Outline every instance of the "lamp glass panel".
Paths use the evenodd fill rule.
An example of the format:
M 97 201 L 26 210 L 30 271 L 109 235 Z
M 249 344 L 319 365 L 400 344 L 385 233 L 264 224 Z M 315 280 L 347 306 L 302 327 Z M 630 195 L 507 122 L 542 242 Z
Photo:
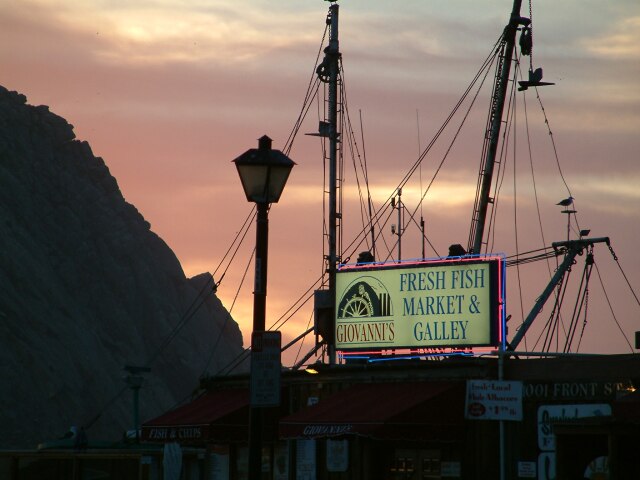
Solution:
M 287 165 L 285 166 L 272 166 L 271 169 L 269 179 L 268 203 L 276 203 L 278 202 L 283 191 L 292 167 L 292 166 Z
M 250 165 L 237 165 L 238 171 L 247 199 L 252 202 L 265 202 L 265 184 L 268 172 L 268 166 L 264 165 L 248 164 Z

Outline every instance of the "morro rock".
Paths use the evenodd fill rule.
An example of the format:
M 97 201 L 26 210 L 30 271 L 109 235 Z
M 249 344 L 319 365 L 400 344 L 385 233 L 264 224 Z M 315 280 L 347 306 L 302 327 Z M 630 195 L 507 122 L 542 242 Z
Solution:
M 24 96 L 0 87 L 0 330 L 0 424 L 4 428 L 0 440 L 1 447 L 33 448 L 40 442 L 60 437 L 73 425 L 85 425 L 89 439 L 118 439 L 126 429 L 132 429 L 132 395 L 125 380 L 124 365 L 150 366 L 140 392 L 140 421 L 154 417 L 188 398 L 204 372 L 214 373 L 234 359 L 242 350 L 241 332 L 215 295 L 212 277 L 206 273 L 188 280 L 173 252 L 153 231 L 134 206 L 126 202 L 103 160 L 94 156 L 88 143 L 76 140 L 72 125 L 43 106 L 29 106 Z

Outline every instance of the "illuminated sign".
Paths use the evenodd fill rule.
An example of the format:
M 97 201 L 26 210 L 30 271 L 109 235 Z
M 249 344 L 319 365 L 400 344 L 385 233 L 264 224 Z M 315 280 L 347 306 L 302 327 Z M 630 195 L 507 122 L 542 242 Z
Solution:
M 503 340 L 504 262 L 502 257 L 494 256 L 480 259 L 476 257 L 437 260 L 406 264 L 342 266 L 336 274 L 336 312 L 335 331 L 336 349 L 344 351 L 370 351 L 396 349 L 423 349 L 448 347 L 465 348 L 479 346 L 498 346 Z

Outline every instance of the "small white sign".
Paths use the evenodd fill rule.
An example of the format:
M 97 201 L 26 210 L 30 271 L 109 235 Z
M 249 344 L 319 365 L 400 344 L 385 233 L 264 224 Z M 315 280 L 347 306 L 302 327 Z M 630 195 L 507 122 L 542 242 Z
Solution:
M 536 478 L 537 473 L 536 470 L 536 462 L 532 461 L 518 461 L 518 478 Z
M 281 332 L 277 331 L 254 331 L 252 334 L 252 343 L 250 381 L 250 404 L 257 407 L 278 406 L 280 402 L 281 353 Z
M 467 380 L 467 386 L 465 412 L 465 418 L 469 419 L 486 420 L 499 420 L 522 421 L 522 382 L 518 381 Z

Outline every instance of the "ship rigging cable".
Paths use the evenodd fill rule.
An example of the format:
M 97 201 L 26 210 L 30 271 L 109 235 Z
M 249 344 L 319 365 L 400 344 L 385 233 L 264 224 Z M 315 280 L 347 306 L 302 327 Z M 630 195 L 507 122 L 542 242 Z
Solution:
M 422 194 L 419 204 L 423 203 L 426 196 L 443 166 L 445 161 L 448 157 L 469 115 L 478 98 L 480 92 L 487 78 L 490 71 L 490 67 L 495 60 L 495 54 L 489 63 L 485 63 L 485 68 L 484 66 L 485 73 L 471 101 L 455 134 L 429 183 Z M 419 208 L 416 207 L 411 215 L 413 217 Z M 429 243 L 438 257 L 439 255 L 433 246 Z M 478 77 L 474 78 L 475 83 Z M 429 149 L 433 144 L 431 142 Z
M 301 110 L 285 144 L 283 151 L 286 155 L 289 155 L 294 141 L 314 99 L 316 97 L 320 82 L 319 76 L 316 74 L 316 70 L 325 40 L 329 27 L 327 23 L 322 37 L 313 70 L 309 82 Z
M 539 103 L 542 112 L 544 117 L 544 122 L 547 128 L 553 149 L 555 159 L 559 174 L 567 190 L 568 195 L 572 197 L 572 193 L 566 181 L 561 168 L 557 149 L 554 138 L 546 112 L 546 110 L 542 102 L 539 92 L 538 88 L 536 86 L 536 97 Z
M 207 371 L 212 360 L 227 324 L 232 312 L 238 297 L 247 275 L 250 267 L 255 255 L 255 248 L 254 248 L 245 269 L 239 285 L 230 307 L 224 321 L 222 326 L 219 331 L 215 342 L 205 366 L 201 375 L 201 378 L 204 377 Z
M 235 244 L 237 243 L 236 247 L 219 280 L 215 285 L 216 289 L 220 285 L 227 271 L 235 258 L 237 253 L 247 234 L 251 225 L 253 224 L 257 214 L 257 210 L 255 204 L 252 207 L 250 212 L 246 218 L 238 233 L 228 248 L 219 264 L 214 271 L 212 275 L 214 279 L 218 271 L 221 267 Z
M 366 155 L 364 159 L 365 165 L 363 166 L 361 156 L 356 143 L 353 138 L 353 130 L 348 112 L 348 108 L 344 86 L 344 74 L 342 62 L 340 62 L 339 67 L 340 77 L 339 81 L 342 82 L 343 89 L 341 99 L 342 111 L 341 119 L 342 131 L 348 133 L 345 137 L 346 142 L 341 142 L 340 147 L 340 172 L 339 179 L 343 179 L 343 172 L 344 166 L 342 149 L 344 144 L 348 145 L 351 151 L 353 168 L 356 174 L 356 181 L 360 203 L 360 213 L 363 225 L 363 229 L 349 246 L 349 248 L 353 248 L 351 255 L 349 255 L 342 261 L 348 261 L 358 247 L 364 242 L 368 244 L 368 233 L 371 232 L 372 236 L 371 248 L 375 248 L 375 239 L 382 237 L 386 245 L 386 239 L 383 233 L 384 229 L 379 227 L 377 235 L 373 235 L 373 229 L 374 225 L 380 226 L 380 223 L 388 208 L 388 202 L 385 202 L 385 207 L 378 210 L 374 216 L 371 212 L 372 204 L 366 166 Z M 318 78 L 312 74 L 312 79 L 309 83 L 303 107 L 294 127 L 287 142 L 285 151 L 290 151 L 291 147 L 300 127 L 310 108 L 310 105 L 317 96 L 317 88 L 319 88 Z M 559 256 L 558 252 L 550 252 L 544 249 L 544 253 L 523 258 L 517 253 L 514 260 L 507 260 L 508 266 L 516 266 L 540 260 L 547 260 Z M 511 118 L 515 119 L 515 95 L 515 80 L 512 86 L 512 94 L 510 97 L 511 106 L 506 110 L 511 113 L 507 120 L 508 126 L 503 133 L 503 148 L 502 158 L 499 164 L 503 164 L 508 142 L 508 135 L 512 131 Z M 294 308 L 296 304 L 302 300 L 306 295 L 304 295 L 273 325 L 278 329 L 284 325 L 302 306 L 308 302 L 311 296 L 307 296 L 297 308 Z M 556 148 L 543 105 L 537 88 L 536 87 L 537 97 L 545 117 L 545 123 L 549 131 L 559 172 L 565 185 L 570 194 L 569 188 L 565 180 L 561 170 Z M 397 191 L 407 182 L 414 172 L 416 167 L 421 167 L 423 160 L 433 144 L 433 141 L 420 157 L 413 168 L 400 184 Z M 489 231 L 495 243 L 495 228 L 493 228 L 498 205 L 494 205 L 491 214 Z M 494 199 L 497 200 L 499 191 L 503 183 L 505 171 L 503 167 L 499 172 L 500 181 L 494 185 Z M 358 172 L 358 166 L 356 162 L 356 155 L 358 158 L 360 168 L 363 172 L 364 183 L 367 189 L 367 197 L 365 201 L 362 191 L 362 186 Z M 417 225 L 417 222 L 414 215 L 421 206 L 430 187 L 423 193 L 421 184 L 421 191 L 422 197 L 419 205 L 411 215 L 410 220 Z M 534 176 L 527 117 L 527 138 L 529 145 L 530 164 L 532 172 L 532 177 Z M 538 217 L 544 245 L 544 233 L 542 230 L 542 225 L 538 200 L 536 190 L 536 204 L 538 211 Z M 496 49 L 494 44 L 494 55 L 490 56 L 492 64 L 501 51 L 501 48 Z M 559 311 L 558 314 L 553 322 L 554 328 L 559 328 Z M 486 68 L 485 79 L 489 71 L 488 69 L 490 65 L 485 63 L 479 74 Z M 516 78 L 519 71 L 519 61 L 516 56 Z M 383 225 L 387 225 L 392 213 L 388 213 Z M 442 161 L 431 182 L 433 182 L 447 155 Z M 368 222 L 365 226 L 366 210 L 369 209 Z M 461 103 L 456 106 L 451 115 L 455 114 Z M 326 36 L 327 28 L 325 28 L 325 32 L 321 46 L 324 44 L 324 40 Z M 387 244 L 387 249 L 390 256 L 393 246 L 391 249 Z M 532 29 L 528 28 L 528 36 L 531 37 Z M 460 102 L 464 101 L 469 91 L 467 91 Z M 517 212 L 514 216 L 514 221 L 517 226 Z M 469 88 L 478 80 L 476 76 Z M 442 130 L 449 123 L 450 117 L 442 128 Z M 320 49 L 316 61 L 317 66 L 320 55 Z M 564 324 L 560 321 L 560 324 L 564 330 Z M 463 121 L 458 130 L 458 133 L 462 127 Z M 527 116 L 525 103 L 525 119 Z M 316 283 L 323 281 L 321 277 Z M 435 141 L 441 132 L 433 139 Z M 502 36 L 496 44 L 501 42 Z M 342 189 L 340 186 L 340 193 L 342 196 Z M 531 60 L 531 69 L 534 63 Z M 531 1 L 529 7 L 531 14 Z M 313 289 L 312 286 L 306 293 Z M 556 303 L 561 303 L 557 298 Z M 535 189 L 535 177 L 534 179 L 534 191 Z M 395 196 L 395 192 L 389 198 Z M 362 235 L 366 232 L 367 233 L 363 238 Z M 513 133 L 515 140 L 515 129 Z M 514 178 L 515 176 L 515 165 L 514 167 Z M 517 231 L 516 233 L 516 244 L 517 242 Z
M 584 320 L 583 329 L 587 322 L 587 314 L 589 283 L 592 268 L 594 263 L 593 254 L 593 245 L 591 245 L 588 250 L 583 272 L 578 290 L 579 294 L 576 300 L 565 340 L 565 344 L 563 348 L 563 352 L 566 353 L 570 352 L 574 337 L 577 329 L 580 316 L 584 306 Z
M 422 160 L 424 159 L 457 111 L 464 102 L 473 87 L 482 76 L 482 72 L 485 72 L 484 76 L 469 108 L 466 113 L 462 122 L 456 134 L 456 139 L 468 115 L 470 110 L 478 95 L 479 91 L 487 76 L 488 68 L 493 62 L 496 54 L 495 47 L 499 42 L 498 40 L 492 49 L 492 53 L 485 60 L 482 67 L 466 90 L 464 94 L 448 117 L 444 125 L 440 129 L 434 138 L 413 166 L 409 174 L 405 176 L 401 184 L 398 188 L 400 188 L 408 182 L 417 168 L 421 165 Z M 386 207 L 378 211 L 377 211 L 375 215 L 369 217 L 369 221 L 367 225 L 365 225 L 354 241 L 350 244 L 349 248 L 354 247 L 354 244 L 356 249 L 361 245 L 362 241 L 366 241 L 367 235 L 358 242 L 358 238 L 362 236 L 363 232 L 370 232 L 374 224 L 379 226 L 379 223 L 381 219 L 388 207 Z M 357 150 L 357 143 L 353 139 L 353 131 L 351 127 L 350 117 L 348 115 L 348 107 L 345 95 L 342 98 L 342 103 L 345 115 L 343 115 L 343 122 L 346 122 L 349 128 L 343 129 L 350 133 L 350 141 L 348 142 L 351 148 L 353 161 L 355 168 L 355 156 L 360 157 L 359 152 Z M 305 300 L 294 312 L 285 319 L 286 313 L 276 323 L 278 329 L 292 317 L 312 296 L 308 296 Z M 301 123 L 309 109 L 308 105 L 306 104 L 302 107 L 302 112 L 293 131 L 297 132 Z M 446 157 L 441 162 L 439 167 L 424 193 L 422 196 L 422 200 L 423 200 L 443 164 Z M 365 185 L 367 186 L 367 196 L 370 200 L 370 193 L 368 187 L 368 178 L 365 167 L 364 172 Z M 385 228 L 379 228 L 377 236 L 374 238 L 382 237 L 386 245 L 386 240 L 382 233 Z M 313 100 L 315 95 L 308 92 L 305 98 L 305 102 Z M 341 63 L 340 65 L 341 78 L 340 81 L 344 83 L 344 72 Z M 361 203 L 365 203 L 362 197 L 359 179 L 358 181 L 359 193 Z M 392 212 L 390 212 L 385 220 L 384 225 L 388 223 L 390 216 Z M 293 141 L 295 134 L 293 134 L 289 143 L 289 149 Z M 415 223 L 415 216 L 417 209 L 411 215 L 411 217 Z M 355 252 L 355 248 L 352 254 L 342 261 L 348 260 Z M 435 249 L 429 240 L 425 237 L 434 251 Z M 448 151 L 450 151 L 454 142 L 451 143 Z M 340 158 L 343 158 L 341 149 Z M 388 251 L 391 251 L 387 244 Z M 308 291 L 313 290 L 312 286 Z M 321 279 L 315 282 L 317 284 Z M 353 152 L 357 152 L 354 156 Z M 384 203 L 388 205 L 388 201 Z M 234 366 L 230 369 L 233 370 Z M 312 82 L 310 85 L 314 85 Z M 343 171 L 341 166 L 341 172 Z
M 497 181 L 495 182 L 493 194 L 493 202 L 490 202 L 491 211 L 489 223 L 487 227 L 487 240 L 486 244 L 489 251 L 495 251 L 495 246 L 496 224 L 501 190 L 505 180 L 507 161 L 510 148 L 510 143 L 512 140 L 512 159 L 514 174 L 514 213 L 517 215 L 516 203 L 517 199 L 517 193 L 515 180 L 516 166 L 516 153 L 517 141 L 516 118 L 517 110 L 516 83 L 514 80 L 511 84 L 511 89 L 506 109 L 507 117 L 504 121 L 505 127 L 502 132 L 501 150 L 499 160 L 495 162 L 498 166 L 498 170 L 496 174 Z M 519 71 L 517 57 L 513 60 L 515 64 L 514 71 L 514 78 L 518 77 Z M 517 217 L 514 218 L 516 237 L 516 252 L 517 250 Z M 491 238 L 491 248 L 489 248 L 489 238 Z
M 492 125 L 497 117 L 499 97 L 497 93 L 502 85 L 504 84 L 501 80 L 501 74 L 505 69 L 504 65 L 507 41 L 504 31 L 497 43 L 499 45 L 495 52 L 496 64 L 493 87 L 491 95 L 491 104 L 487 115 L 484 139 L 479 166 L 479 171 L 476 188 L 476 193 L 471 223 L 468 245 L 468 251 L 473 251 L 474 247 L 474 241 L 480 222 L 480 207 L 482 199 L 482 187 L 485 182 L 485 178 L 490 177 L 487 173 L 487 158 L 492 136 Z M 481 253 L 481 244 L 474 253 Z M 489 164 L 493 169 L 493 164 Z
M 144 364 L 145 367 L 150 367 L 162 352 L 166 348 L 185 326 L 195 315 L 205 302 L 207 298 L 215 292 L 215 290 L 220 284 L 237 253 L 240 246 L 245 237 L 252 222 L 251 221 L 255 216 L 255 206 L 254 206 L 241 227 L 217 268 L 214 270 L 214 274 L 205 282 L 201 289 L 176 324 L 155 351 Z M 101 407 L 100 411 L 86 423 L 85 429 L 90 428 L 101 416 L 129 387 L 125 385 Z M 214 276 L 221 266 L 236 242 L 239 242 L 219 281 L 211 285 L 214 281 Z M 220 330 L 218 339 L 220 339 L 229 318 L 226 318 L 224 323 Z M 206 371 L 217 346 L 217 341 L 215 346 L 207 363 Z
M 549 352 L 551 348 L 554 336 L 554 332 L 558 332 L 556 336 L 556 351 L 559 347 L 559 329 L 560 325 L 566 335 L 566 330 L 564 327 L 564 323 L 560 321 L 560 310 L 566 291 L 571 271 L 570 268 L 562 278 L 556 288 L 558 293 L 556 295 L 552 310 L 545 326 L 533 348 L 534 351 L 543 334 L 545 336 L 542 348 L 542 352 Z
M 280 318 L 269 327 L 269 330 L 280 330 L 282 326 L 298 312 L 309 300 L 313 298 L 313 292 L 322 282 L 322 277 L 320 277 L 302 294 L 286 312 L 282 314 Z M 217 372 L 217 375 L 228 375 L 240 365 L 248 357 L 250 350 L 248 346 L 226 365 Z
M 500 41 L 499 39 L 492 48 L 491 53 L 485 60 L 480 69 L 442 125 L 436 134 L 411 168 L 408 174 L 406 174 L 398 188 L 402 188 L 407 183 L 418 168 L 423 160 L 429 152 L 466 99 L 476 83 L 482 77 L 480 85 L 457 131 L 456 136 L 459 134 L 473 104 L 477 98 L 480 89 L 486 79 L 489 67 L 494 61 L 496 53 L 496 46 Z M 316 96 L 315 89 L 316 82 L 311 81 L 305 97 L 305 101 L 300 114 L 288 141 L 285 151 L 290 151 L 296 135 L 310 107 L 310 104 Z M 380 225 L 381 218 L 385 215 L 389 203 L 388 199 L 385 207 L 377 211 L 352 242 L 348 248 L 353 248 L 352 254 L 347 257 L 348 259 L 362 243 L 368 238 L 367 234 L 374 225 Z M 301 308 L 313 297 L 310 293 L 320 282 L 322 285 L 322 276 L 298 300 L 287 312 L 280 317 L 271 328 L 279 329 Z M 230 373 L 242 362 L 249 349 L 242 353 L 226 367 L 220 371 Z M 428 192 L 443 164 L 446 157 L 441 162 L 433 177 L 422 195 L 422 202 Z M 392 212 L 389 212 L 383 226 L 378 229 L 377 238 L 382 236 L 386 245 L 386 240 L 382 234 L 384 227 L 388 222 Z M 370 198 L 370 194 L 368 188 L 368 178 L 365 167 L 364 177 L 367 188 L 368 197 Z M 346 98 L 342 97 L 342 104 L 345 111 L 348 111 L 347 106 Z M 340 63 L 341 81 L 344 81 L 344 71 Z M 417 210 L 411 213 L 411 218 L 415 221 L 414 217 Z M 427 240 L 432 248 L 435 249 L 427 237 Z M 347 128 L 347 132 L 353 132 L 351 128 Z M 452 148 L 453 143 L 452 141 L 448 151 Z M 387 245 L 388 251 L 393 250 Z M 351 126 L 350 119 L 347 124 Z M 349 144 L 355 146 L 355 142 Z M 365 233 L 364 238 L 360 238 Z M 342 159 L 342 151 L 340 156 Z M 294 305 L 298 305 L 296 309 Z M 394 195 L 392 194 L 389 199 Z
M 514 220 L 515 230 L 514 235 L 516 255 L 519 255 L 520 248 L 519 246 L 517 206 L 517 178 L 516 171 L 517 167 L 516 156 L 516 132 L 514 126 L 514 140 L 513 169 L 513 188 L 514 192 L 513 196 L 514 202 Z M 521 318 L 525 320 L 524 305 L 524 301 L 522 293 L 522 280 L 521 275 L 520 266 L 519 263 L 516 267 L 516 277 L 518 288 L 519 305 Z M 517 50 L 514 55 L 516 64 L 515 63 L 514 79 L 517 79 L 519 72 L 519 59 L 518 59 Z M 525 109 L 525 124 L 527 128 L 527 140 L 529 140 L 528 123 Z M 531 146 L 528 142 L 529 158 L 531 162 Z M 515 101 L 514 104 L 514 124 L 516 123 L 515 116 Z M 526 345 L 527 340 L 525 338 L 525 349 Z M 513 83 L 515 86 L 515 81 Z
M 320 80 L 316 73 L 315 65 L 306 92 L 301 110 L 282 151 L 287 155 L 289 155 L 296 137 L 303 122 L 307 115 L 310 108 L 313 103 L 313 99 L 317 97 Z M 270 328 L 279 330 L 284 323 L 296 313 L 311 297 L 307 295 L 321 280 L 315 282 L 293 305 Z M 246 348 L 233 360 L 219 371 L 220 374 L 229 374 L 247 358 L 251 348 Z M 325 28 L 317 55 L 315 64 L 318 65 L 324 42 L 329 27 L 328 24 Z M 296 308 L 294 307 L 306 296 L 308 297 Z M 283 322 L 283 318 L 293 310 L 293 312 Z
M 492 49 L 492 54 L 487 57 L 480 69 L 458 103 L 436 135 L 411 169 L 410 173 L 405 176 L 399 188 L 407 183 L 416 169 L 420 166 L 422 161 L 426 156 L 464 101 L 467 97 L 474 85 L 482 75 L 483 71 L 488 70 L 488 66 L 492 64 L 495 57 L 495 47 L 499 42 L 498 40 Z M 288 140 L 286 144 L 285 151 L 290 151 L 297 133 L 310 107 L 311 103 L 316 96 L 316 86 L 319 82 L 314 82 L 312 78 L 309 84 L 302 109 Z M 302 306 L 308 302 L 311 297 L 308 293 L 320 282 L 322 284 L 322 277 L 300 297 L 300 299 L 289 310 L 282 315 L 272 328 L 280 329 Z M 373 217 L 369 216 L 369 222 L 356 237 L 356 239 L 348 246 L 357 248 L 361 245 L 362 241 L 366 241 L 367 236 L 358 242 L 358 238 L 362 235 L 363 232 L 368 232 L 372 229 L 374 224 L 379 225 L 380 220 L 387 207 L 386 207 L 375 213 Z M 349 144 L 352 148 L 352 152 L 357 152 L 357 155 L 360 159 L 360 155 L 357 149 L 357 143 L 353 139 L 353 133 L 349 116 L 344 114 L 342 118 L 347 117 L 346 123 L 350 127 L 346 129 L 350 134 L 350 139 Z M 370 193 L 368 186 L 368 176 L 364 167 L 364 182 L 367 187 L 367 192 L 368 204 L 371 200 Z M 421 199 L 423 200 L 440 169 L 439 167 Z M 342 104 L 345 112 L 348 112 L 346 99 L 343 95 Z M 341 62 L 340 64 L 341 80 L 344 81 L 344 74 Z M 358 184 L 361 203 L 364 203 L 361 192 L 359 179 Z M 232 361 L 233 366 L 227 371 L 232 371 L 239 363 Z M 378 228 L 378 237 L 382 234 L 384 228 Z M 325 33 L 323 36 L 322 46 L 327 31 L 325 27 Z M 435 249 L 427 237 L 426 239 L 434 250 Z M 296 309 L 295 307 L 304 298 L 304 300 Z M 355 155 L 353 155 L 354 169 L 355 167 Z M 384 223 L 389 221 L 390 213 Z M 415 221 L 413 212 L 410 217 Z M 474 97 L 474 102 L 477 97 L 477 92 Z M 467 119 L 468 110 L 464 118 Z M 458 134 L 462 126 L 462 124 L 458 129 Z M 444 161 L 444 159 L 439 166 L 441 167 Z M 319 58 L 319 53 L 316 62 L 316 65 Z M 238 356 L 240 357 L 244 356 L 244 353 Z M 226 367 L 221 370 L 227 370 Z M 289 314 L 293 309 L 293 313 Z M 486 79 L 486 72 L 484 77 Z
M 597 264 L 595 264 L 596 272 L 601 286 L 606 300 L 611 313 L 614 320 L 617 326 L 624 338 L 628 345 L 631 352 L 633 353 L 633 348 L 620 324 L 614 311 L 603 281 Z M 632 292 L 637 301 L 638 299 L 635 293 L 632 288 Z
M 542 245 L 547 245 L 543 226 L 542 217 L 538 193 L 533 159 L 531 137 L 529 125 L 529 119 L 527 105 L 527 96 L 525 90 L 522 97 L 523 99 L 523 107 L 525 119 L 525 125 L 529 163 L 533 188 L 534 200 L 538 222 L 538 224 Z M 519 295 L 521 311 L 523 322 L 525 318 L 523 302 L 523 290 L 520 281 L 520 273 L 518 268 L 518 273 Z M 551 256 L 545 257 L 549 280 L 552 278 L 553 274 L 549 260 Z M 552 252 L 556 258 L 556 269 L 559 265 L 557 258 L 559 252 Z M 525 336 L 525 347 L 526 349 L 527 340 Z M 516 71 L 521 72 L 520 67 Z M 554 295 L 557 295 L 556 291 L 554 289 Z M 539 93 L 536 86 L 536 93 Z
M 498 53 L 496 48 L 501 41 L 502 37 L 501 35 L 492 48 L 490 53 L 485 59 L 477 73 L 469 84 L 461 97 L 448 115 L 443 123 L 425 148 L 425 149 L 402 179 L 396 188 L 383 204 L 384 206 L 375 213 L 372 223 L 377 223 L 389 207 L 390 201 L 396 194 L 396 192 L 407 184 L 428 154 L 434 146 L 465 101 L 477 82 L 482 78 L 481 87 L 486 78 L 489 67 L 493 64 Z M 354 253 L 359 248 L 363 241 L 362 235 L 367 235 L 369 226 L 360 231 L 345 249 Z M 422 199 L 424 199 L 438 174 L 446 158 L 446 156 L 440 163 L 437 169 L 422 195 Z M 464 117 L 462 122 L 458 129 L 458 134 L 468 115 L 469 109 Z M 478 95 L 478 92 L 473 96 L 472 105 Z
M 144 367 L 149 367 L 162 352 L 179 333 L 186 324 L 191 320 L 206 301 L 208 297 L 214 293 L 235 257 L 252 223 L 251 220 L 256 216 L 256 210 L 254 206 L 233 241 L 216 270 L 214 270 L 214 276 L 237 241 L 236 248 L 227 265 L 219 281 L 211 285 L 214 282 L 213 275 L 204 283 L 199 292 L 175 326 L 156 350 L 146 363 Z

